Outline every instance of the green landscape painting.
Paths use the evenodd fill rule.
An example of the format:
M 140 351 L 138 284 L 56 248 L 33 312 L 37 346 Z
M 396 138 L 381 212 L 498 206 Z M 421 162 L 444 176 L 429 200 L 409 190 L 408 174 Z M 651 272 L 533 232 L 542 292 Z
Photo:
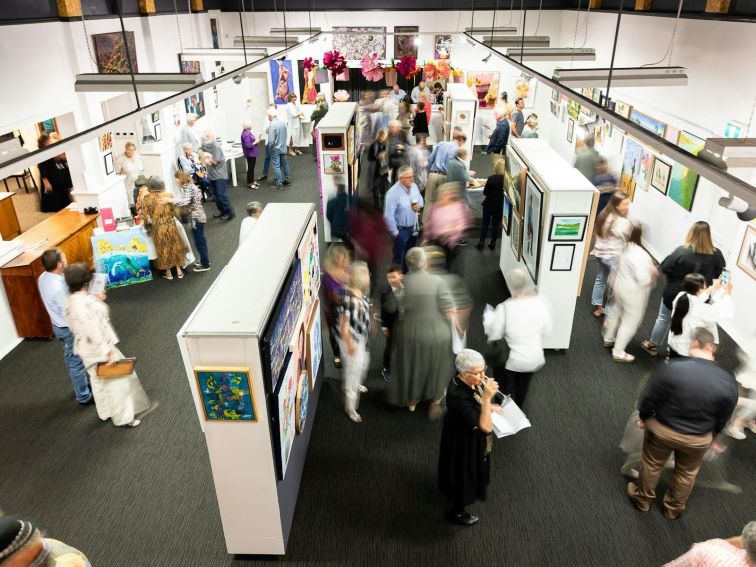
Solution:
M 672 168 L 671 176 L 668 193 L 669 197 L 688 211 L 691 210 L 699 177 L 696 173 L 685 167 L 675 162 Z M 685 131 L 680 131 L 677 146 L 696 156 L 704 147 L 705 141 L 698 137 Z
M 549 240 L 554 241 L 582 241 L 587 222 L 587 216 L 562 216 L 554 215 L 552 218 Z

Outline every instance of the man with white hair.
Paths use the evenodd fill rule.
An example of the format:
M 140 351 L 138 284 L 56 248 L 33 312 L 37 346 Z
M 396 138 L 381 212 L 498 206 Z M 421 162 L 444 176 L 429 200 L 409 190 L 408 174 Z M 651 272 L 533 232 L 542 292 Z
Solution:
M 490 458 L 493 427 L 491 417 L 492 411 L 501 411 L 492 401 L 498 390 L 497 382 L 485 376 L 486 367 L 484 357 L 474 349 L 463 349 L 457 356 L 455 362 L 457 373 L 449 384 L 446 398 L 447 412 L 444 418 L 438 466 L 439 488 L 445 500 L 447 515 L 451 521 L 467 526 L 476 524 L 479 518 L 466 512 L 465 508 L 476 501 L 485 499 L 490 473 Z
M 39 530 L 30 522 L 22 520 L 10 515 L 0 517 L 0 565 L 12 567 L 91 567 L 90 562 L 80 551 L 59 541 L 42 536 Z
M 411 167 L 405 166 L 399 168 L 398 176 L 399 180 L 385 194 L 384 217 L 389 231 L 394 238 L 393 255 L 393 262 L 402 265 L 406 273 L 405 253 L 408 249 L 417 225 L 417 215 L 422 209 L 424 205 L 423 197 L 414 181 L 414 173 Z
M 703 566 L 752 567 L 756 564 L 756 521 L 750 521 L 744 528 L 741 535 L 724 540 L 718 538 L 695 544 L 687 553 L 668 563 L 663 567 L 696 567 Z
M 271 122 L 268 131 L 268 137 L 266 151 L 266 159 L 269 152 L 271 156 L 271 163 L 275 177 L 275 185 L 276 189 L 281 189 L 285 186 L 291 185 L 291 176 L 287 156 L 287 147 L 288 133 L 286 123 L 278 117 L 278 113 L 276 109 L 271 109 L 267 112 L 271 118 Z
M 193 113 L 188 113 L 186 117 L 186 122 L 182 127 L 180 133 L 180 141 L 182 146 L 187 143 L 191 144 L 194 150 L 198 150 L 201 145 L 200 139 L 194 127 L 198 119 L 197 115 Z
M 406 132 L 402 130 L 400 121 L 394 119 L 389 122 L 389 129 L 387 141 L 388 155 L 388 163 L 390 170 L 392 183 L 397 181 L 397 173 L 400 167 L 406 164 L 406 150 L 409 144 Z
M 495 168 L 497 162 L 503 160 L 507 145 L 510 132 L 510 126 L 509 122 L 506 118 L 504 109 L 497 108 L 494 112 L 495 119 L 497 124 L 491 135 L 486 151 L 491 157 L 492 166 Z
M 271 114 L 271 110 L 275 110 L 275 105 L 271 103 L 266 112 L 263 127 L 263 134 L 261 137 L 261 141 L 268 137 L 270 124 L 272 119 Z M 266 145 L 266 151 L 264 160 L 262 173 L 261 176 L 256 179 L 257 182 L 263 181 L 267 179 L 270 168 L 271 160 L 271 152 L 268 151 Z
M 191 143 L 189 142 L 183 144 L 182 148 L 183 152 L 178 158 L 178 168 L 190 174 L 195 184 L 201 189 L 203 196 L 203 203 L 207 198 L 207 194 L 211 192 L 208 178 L 206 168 L 201 164 L 200 160 Z
M 221 218 L 221 220 L 230 220 L 234 218 L 235 214 L 228 197 L 228 189 L 227 185 L 228 171 L 224 153 L 214 134 L 208 131 L 204 135 L 204 139 L 203 148 L 206 152 L 203 158 L 207 166 L 208 178 L 213 191 L 218 213 L 214 214 L 214 218 Z

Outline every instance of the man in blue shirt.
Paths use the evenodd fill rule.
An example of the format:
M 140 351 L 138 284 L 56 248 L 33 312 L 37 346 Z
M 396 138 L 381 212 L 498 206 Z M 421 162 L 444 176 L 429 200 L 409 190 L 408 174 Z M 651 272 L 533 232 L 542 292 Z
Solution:
M 83 362 L 73 351 L 73 345 L 74 335 L 70 330 L 64 314 L 65 305 L 69 292 L 63 273 L 66 266 L 66 258 L 59 248 L 51 248 L 42 254 L 41 259 L 45 272 L 38 277 L 38 288 L 43 302 L 52 322 L 55 337 L 64 344 L 64 358 L 75 393 L 76 401 L 83 406 L 90 403 L 94 400 L 88 384 L 88 378 Z
M 455 130 L 452 140 L 440 143 L 435 146 L 428 160 L 428 168 L 429 172 L 426 184 L 425 193 L 425 198 L 427 205 L 423 213 L 423 222 L 427 221 L 427 216 L 431 205 L 436 201 L 437 197 L 438 189 L 446 180 L 448 164 L 450 160 L 456 157 L 458 149 L 464 146 L 466 142 L 466 136 L 462 131 Z
M 391 187 L 385 195 L 384 216 L 388 230 L 394 238 L 393 255 L 393 262 L 403 265 L 405 273 L 407 270 L 404 261 L 406 250 L 414 245 L 414 237 L 417 225 L 417 215 L 422 209 L 424 205 L 423 197 L 414 181 L 414 172 L 410 166 L 402 166 L 398 173 L 398 182 Z
M 392 90 L 389 95 L 391 101 L 397 104 L 403 100 L 406 95 L 405 91 L 399 87 L 398 83 L 395 83 L 392 88 Z
M 489 143 L 485 151 L 491 155 L 492 166 L 495 168 L 497 162 L 503 160 L 507 145 L 510 132 L 510 127 L 509 122 L 505 117 L 504 111 L 496 110 L 494 114 L 497 124 L 489 139 Z
M 277 109 L 272 109 L 267 113 L 271 118 L 271 122 L 268 131 L 268 138 L 266 152 L 271 152 L 271 163 L 275 176 L 275 183 L 276 189 L 280 189 L 291 184 L 291 176 L 287 156 L 287 142 L 288 134 L 286 124 L 278 116 Z

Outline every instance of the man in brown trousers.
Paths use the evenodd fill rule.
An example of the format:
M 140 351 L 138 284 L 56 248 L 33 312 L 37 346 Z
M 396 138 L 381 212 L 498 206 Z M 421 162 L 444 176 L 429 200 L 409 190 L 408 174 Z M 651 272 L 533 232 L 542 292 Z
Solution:
M 638 426 L 645 429 L 642 459 L 638 481 L 627 485 L 627 494 L 639 510 L 646 512 L 655 498 L 655 491 L 662 469 L 672 452 L 675 457 L 675 468 L 670 484 L 664 497 L 665 516 L 674 521 L 684 509 L 692 490 L 703 459 L 714 438 L 726 425 L 736 405 L 738 396 L 737 384 L 733 376 L 716 365 L 713 359 L 716 347 L 712 333 L 704 328 L 697 328 L 692 331 L 689 356 L 671 361 L 669 365 L 662 365 L 649 382 L 639 401 L 639 415 Z

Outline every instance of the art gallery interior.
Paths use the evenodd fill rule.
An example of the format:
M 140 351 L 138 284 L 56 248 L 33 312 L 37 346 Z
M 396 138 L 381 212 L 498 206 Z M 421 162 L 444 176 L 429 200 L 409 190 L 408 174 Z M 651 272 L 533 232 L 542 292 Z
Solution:
M 0 512 L 24 518 L 87 556 L 92 565 L 263 565 L 272 560 L 296 565 L 451 564 L 644 566 L 665 564 L 701 541 L 737 536 L 756 511 L 754 435 L 719 439 L 723 449 L 706 460 L 684 516 L 671 523 L 658 506 L 640 514 L 626 497 L 620 441 L 642 387 L 661 363 L 640 350 L 655 321 L 664 281 L 657 282 L 630 351 L 636 362 L 618 365 L 602 344 L 601 321 L 592 316 L 591 292 L 597 269 L 590 250 L 600 191 L 572 165 L 589 137 L 632 202 L 629 217 L 643 227 L 643 248 L 658 263 L 684 242 L 692 223 L 706 221 L 726 263 L 735 315 L 720 322 L 719 365 L 735 374 L 756 351 L 756 62 L 756 7 L 743 0 L 517 0 L 384 2 L 179 0 L 31 0 L 0 6 L 0 296 Z M 322 266 L 334 234 L 325 209 L 341 184 L 354 197 L 371 198 L 367 149 L 376 131 L 366 116 L 366 94 L 399 85 L 408 94 L 422 80 L 443 85 L 444 94 L 429 112 L 429 146 L 451 140 L 454 127 L 465 133 L 472 184 L 468 189 L 473 221 L 456 271 L 474 301 L 466 345 L 487 354 L 482 311 L 509 298 L 506 273 L 520 267 L 551 306 L 555 325 L 544 341 L 546 364 L 533 380 L 527 413 L 531 428 L 494 440 L 488 498 L 473 507 L 481 522 L 471 528 L 450 524 L 442 514 L 436 482 L 441 422 L 385 404 L 381 360 L 385 341 L 378 327 L 370 339 L 370 367 L 360 407 L 364 422 L 356 426 L 344 415 L 340 368 L 335 365 L 323 315 Z M 108 277 L 107 300 L 122 351 L 135 358 L 143 388 L 161 405 L 134 431 L 99 421 L 93 407 L 76 407 L 61 348 L 37 288 L 42 252 L 54 246 Z M 182 189 L 174 184 L 188 130 L 198 139 L 214 133 L 228 166 L 228 193 L 237 218 L 214 219 L 215 203 L 205 203 L 212 270 L 166 281 L 155 266 L 154 244 L 135 217 L 133 180 L 123 168 L 126 146 L 134 147 L 145 176 L 159 176 L 178 199 Z M 501 92 L 524 100 L 523 116 L 537 115 L 538 139 L 509 138 L 506 179 L 521 179 L 521 189 L 507 188 L 500 246 L 476 250 L 485 180 L 495 172 L 485 149 L 497 124 L 495 112 Z M 248 121 L 255 137 L 264 137 L 271 104 L 283 115 L 291 92 L 299 97 L 299 155 L 290 155 L 292 186 L 275 189 L 272 170 L 259 189 L 250 187 L 239 135 Z M 46 211 L 46 164 L 64 161 L 71 177 L 70 205 Z M 266 205 L 250 237 L 239 242 L 239 229 L 249 200 Z M 313 128 L 312 114 L 322 94 L 329 111 Z M 384 264 L 375 277 L 384 286 Z M 266 150 L 260 149 L 256 178 Z

